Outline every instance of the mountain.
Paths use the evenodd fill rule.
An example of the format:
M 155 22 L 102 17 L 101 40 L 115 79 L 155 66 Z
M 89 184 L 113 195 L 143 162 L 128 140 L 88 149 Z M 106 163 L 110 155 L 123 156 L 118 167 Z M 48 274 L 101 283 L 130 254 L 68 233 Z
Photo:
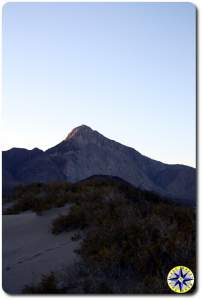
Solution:
M 72 182 L 76 182 L 94 175 L 104 175 L 117 176 L 142 189 L 152 191 L 171 198 L 179 200 L 184 203 L 194 203 L 196 196 L 196 169 L 182 165 L 169 165 L 149 158 L 141 154 L 136 150 L 109 139 L 84 124 L 72 130 L 62 142 L 46 151 L 43 151 L 37 148 L 30 150 L 15 148 L 3 152 L 2 164 L 3 166 L 3 191 L 7 191 L 18 184 L 25 184 L 35 182 L 67 181 Z

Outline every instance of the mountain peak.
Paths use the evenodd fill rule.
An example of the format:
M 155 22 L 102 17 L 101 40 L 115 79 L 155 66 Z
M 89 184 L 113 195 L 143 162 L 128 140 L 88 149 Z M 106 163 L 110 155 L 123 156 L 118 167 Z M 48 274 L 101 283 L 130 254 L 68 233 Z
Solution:
M 41 153 L 40 150 L 15 149 L 4 152 L 3 159 L 3 170 L 4 190 L 14 187 L 17 184 L 23 184 L 35 182 L 50 182 L 66 180 L 70 182 L 76 182 L 94 175 L 102 175 L 117 176 L 139 188 L 161 194 L 166 197 L 170 197 L 176 200 L 178 199 L 183 203 L 189 203 L 194 206 L 196 191 L 196 171 L 189 167 L 168 165 L 151 159 L 142 155 L 134 149 L 130 148 L 108 138 L 96 131 L 85 125 L 82 125 L 75 128 L 68 134 L 67 138 L 55 146 Z
M 73 129 L 68 135 L 65 140 L 67 142 L 71 141 L 69 140 L 76 142 L 77 145 L 84 146 L 88 144 L 91 144 L 102 145 L 109 142 L 110 140 L 105 137 L 97 131 L 90 128 L 90 127 L 86 125 L 82 125 Z
M 89 126 L 85 125 L 81 125 L 75 128 L 67 135 L 66 140 L 68 140 L 77 136 L 86 136 L 86 137 L 90 135 L 92 135 L 93 131 L 94 132 Z

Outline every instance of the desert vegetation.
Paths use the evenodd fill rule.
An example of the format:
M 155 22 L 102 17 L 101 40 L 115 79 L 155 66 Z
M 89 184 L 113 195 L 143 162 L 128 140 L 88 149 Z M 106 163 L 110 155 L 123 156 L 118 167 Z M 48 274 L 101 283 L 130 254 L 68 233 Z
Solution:
M 55 274 L 52 272 L 50 274 L 44 275 L 42 276 L 41 281 L 38 285 L 34 286 L 25 286 L 23 290 L 23 293 L 33 294 L 37 293 L 38 294 L 44 294 L 42 293 L 51 294 L 61 294 L 65 292 L 66 291 L 62 288 L 59 288 L 58 285 L 58 281 L 56 278 Z
M 145 293 L 170 293 L 166 280 L 168 271 L 176 265 L 184 265 L 190 268 L 195 274 L 196 270 L 195 263 L 195 209 L 181 205 L 150 192 L 142 191 L 117 178 L 97 176 L 76 184 L 31 185 L 31 187 L 20 187 L 17 192 L 13 207 L 9 208 L 9 213 L 24 211 L 30 209 L 38 213 L 49 208 L 60 206 L 66 203 L 71 203 L 70 211 L 61 215 L 54 220 L 51 226 L 52 234 L 59 234 L 66 231 L 78 230 L 80 234 L 76 234 L 72 239 L 81 239 L 80 247 L 76 250 L 81 259 L 79 264 L 74 269 L 66 271 L 66 279 L 62 281 L 60 274 L 45 274 L 38 286 L 28 286 L 24 289 L 24 293 L 97 293 L 110 294 Z M 38 200 L 34 205 L 35 199 L 42 199 L 40 205 Z M 32 200 L 28 201 L 28 194 Z
M 10 202 L 14 203 L 5 211 L 5 214 L 16 214 L 30 210 L 39 214 L 48 209 L 56 207 L 61 207 L 65 205 L 68 201 L 68 195 L 70 196 L 69 190 L 70 184 L 66 183 L 53 183 L 49 184 L 39 183 L 35 183 L 27 185 L 20 185 L 16 187 L 13 193 Z

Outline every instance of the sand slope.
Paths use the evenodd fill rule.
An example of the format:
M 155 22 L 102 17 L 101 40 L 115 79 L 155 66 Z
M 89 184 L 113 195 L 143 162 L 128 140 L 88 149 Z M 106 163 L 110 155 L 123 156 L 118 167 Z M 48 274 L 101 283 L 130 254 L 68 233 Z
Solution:
M 17 215 L 4 215 L 2 227 L 3 227 L 3 288 L 8 293 L 15 294 L 19 294 L 25 284 L 37 283 L 40 280 L 41 274 L 58 270 L 63 267 L 72 265 L 74 261 L 78 260 L 78 256 L 73 251 L 78 248 L 79 242 L 72 241 L 71 238 L 73 233 L 64 233 L 57 236 L 53 235 L 50 231 L 50 225 L 52 220 L 58 215 L 67 211 L 69 207 L 62 208 L 53 209 L 44 213 L 43 216 L 38 216 L 34 213 L 30 212 Z

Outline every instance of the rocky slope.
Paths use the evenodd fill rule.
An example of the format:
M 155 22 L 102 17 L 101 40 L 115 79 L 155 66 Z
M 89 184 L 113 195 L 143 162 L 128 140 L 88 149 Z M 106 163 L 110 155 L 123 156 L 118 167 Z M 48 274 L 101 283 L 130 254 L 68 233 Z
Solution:
M 28 150 L 15 148 L 3 152 L 3 191 L 7 191 L 17 184 L 21 183 L 63 181 L 75 182 L 84 179 L 93 175 L 104 175 L 117 176 L 125 180 L 142 189 L 151 190 L 163 195 L 177 199 L 183 202 L 194 203 L 196 195 L 196 169 L 182 165 L 170 165 L 159 162 L 142 155 L 134 149 L 121 144 L 107 138 L 87 126 L 83 125 L 72 130 L 64 141 L 44 152 L 38 149 Z

